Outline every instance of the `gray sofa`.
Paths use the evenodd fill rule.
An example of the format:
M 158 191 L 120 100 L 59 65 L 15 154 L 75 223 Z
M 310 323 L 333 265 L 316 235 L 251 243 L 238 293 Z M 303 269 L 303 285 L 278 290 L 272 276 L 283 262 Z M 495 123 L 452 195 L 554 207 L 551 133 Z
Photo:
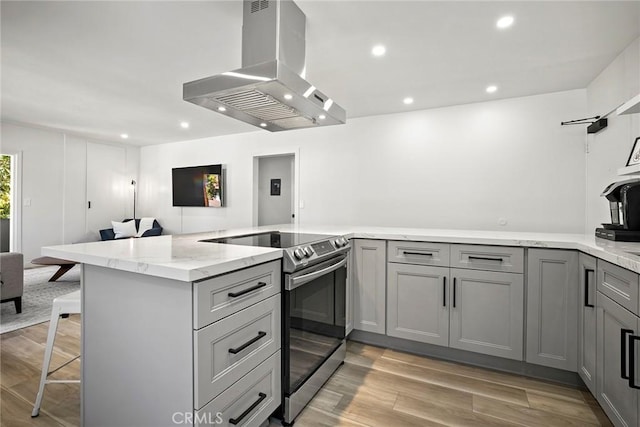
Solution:
M 24 268 L 23 254 L 10 252 L 6 253 L 0 253 L 0 302 L 14 302 L 17 314 L 22 312 L 22 299 L 24 283 L 24 277 L 23 266 Z

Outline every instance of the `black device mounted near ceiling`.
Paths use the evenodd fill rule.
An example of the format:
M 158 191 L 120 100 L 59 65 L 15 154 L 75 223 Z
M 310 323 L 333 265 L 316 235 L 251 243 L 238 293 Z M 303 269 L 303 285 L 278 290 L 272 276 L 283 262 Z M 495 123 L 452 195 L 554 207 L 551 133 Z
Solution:
M 601 115 L 592 117 L 561 122 L 562 126 L 568 125 L 572 125 L 589 124 L 587 128 L 587 134 L 594 134 L 604 129 L 608 126 L 608 118 L 601 118 Z
M 598 120 L 597 120 L 591 124 L 587 127 L 587 133 L 590 134 L 594 134 L 607 127 L 608 123 L 608 119 L 606 118 L 602 118 Z

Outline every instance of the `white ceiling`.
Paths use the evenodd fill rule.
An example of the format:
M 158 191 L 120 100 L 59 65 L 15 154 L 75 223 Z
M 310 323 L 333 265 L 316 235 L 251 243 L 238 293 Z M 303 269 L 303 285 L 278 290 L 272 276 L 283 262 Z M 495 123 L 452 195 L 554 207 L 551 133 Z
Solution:
M 379 1 L 298 1 L 307 18 L 307 79 L 346 109 L 349 118 L 506 98 L 586 87 L 631 41 L 640 36 L 640 1 L 531 2 Z M 70 131 L 101 139 L 118 140 L 121 133 L 129 133 L 129 143 L 145 145 L 252 131 L 256 128 L 182 100 L 182 83 L 240 67 L 242 1 L 105 2 L 59 2 L 1 1 L 1 85 L 2 119 Z M 495 21 L 506 13 L 515 15 L 515 25 L 508 30 L 496 30 Z M 385 43 L 388 53 L 382 58 L 371 57 L 370 50 L 375 43 Z M 484 88 L 491 83 L 500 87 L 495 94 L 487 94 Z M 416 99 L 411 107 L 401 103 L 406 95 Z M 190 129 L 180 129 L 179 121 L 189 121 Z

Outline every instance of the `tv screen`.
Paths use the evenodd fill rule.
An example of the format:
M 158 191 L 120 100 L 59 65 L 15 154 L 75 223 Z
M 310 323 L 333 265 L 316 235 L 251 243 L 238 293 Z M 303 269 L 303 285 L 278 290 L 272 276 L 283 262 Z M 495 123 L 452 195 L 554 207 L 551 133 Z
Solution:
M 216 207 L 220 207 L 224 206 L 224 185 L 223 167 L 220 165 L 212 165 L 191 167 L 177 168 L 172 168 L 172 182 L 173 206 Z

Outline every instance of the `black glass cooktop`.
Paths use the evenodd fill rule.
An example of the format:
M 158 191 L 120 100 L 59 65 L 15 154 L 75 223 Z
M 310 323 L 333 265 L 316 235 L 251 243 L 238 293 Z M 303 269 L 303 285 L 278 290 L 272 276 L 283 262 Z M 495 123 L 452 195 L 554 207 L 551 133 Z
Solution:
M 280 248 L 284 249 L 307 244 L 323 240 L 327 240 L 333 236 L 318 234 L 294 233 L 280 232 L 274 231 L 233 237 L 202 240 L 202 242 L 219 243 L 249 246 L 265 247 Z

